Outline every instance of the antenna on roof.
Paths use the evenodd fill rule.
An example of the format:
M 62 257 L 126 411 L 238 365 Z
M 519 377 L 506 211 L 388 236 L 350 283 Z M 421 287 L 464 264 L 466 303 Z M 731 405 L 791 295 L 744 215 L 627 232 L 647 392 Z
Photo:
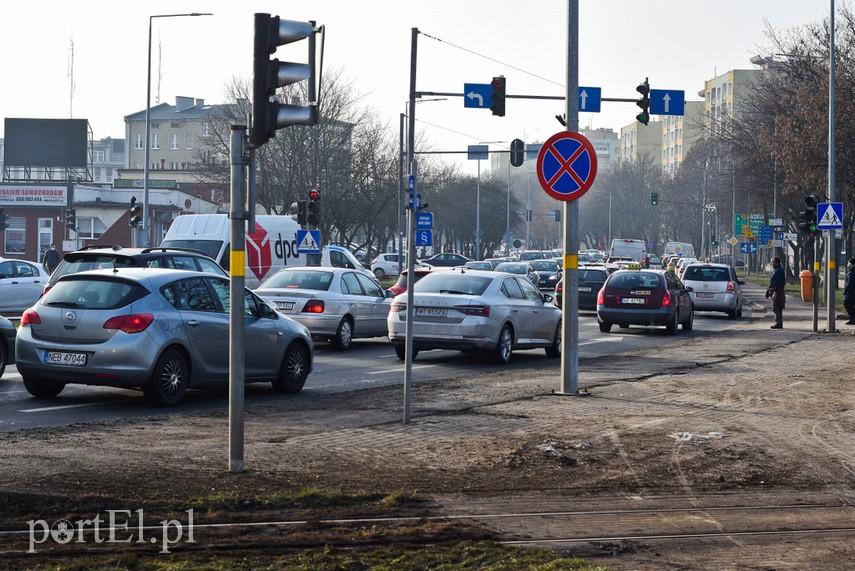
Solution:
M 69 98 L 69 118 L 73 118 L 73 99 L 75 88 L 74 75 L 74 54 L 73 33 L 70 39 L 68 63 L 68 68 L 67 75 L 70 79 Z
M 162 44 L 160 38 L 158 40 L 158 77 L 156 94 L 155 103 L 159 105 L 160 99 L 161 86 L 162 74 Z

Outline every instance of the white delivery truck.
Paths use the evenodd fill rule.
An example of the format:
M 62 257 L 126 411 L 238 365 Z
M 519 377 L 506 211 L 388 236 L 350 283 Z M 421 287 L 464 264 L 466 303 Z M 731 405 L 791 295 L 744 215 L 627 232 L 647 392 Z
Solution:
M 609 258 L 630 258 L 635 261 L 639 262 L 643 262 L 646 254 L 646 247 L 644 241 L 637 239 L 613 239 L 609 253 Z
M 677 256 L 689 258 L 695 258 L 695 252 L 692 244 L 683 242 L 673 241 L 668 241 L 665 245 L 663 255 L 661 259 L 663 264 L 667 264 L 668 259 L 673 256 Z
M 246 234 L 246 267 L 245 278 L 247 287 L 254 288 L 278 270 L 286 266 L 305 266 L 307 262 L 306 255 L 298 253 L 297 232 L 301 227 L 290 216 L 256 215 L 255 232 Z M 230 222 L 227 214 L 189 214 L 178 216 L 172 223 L 160 246 L 165 247 L 188 248 L 200 251 L 217 261 L 227 272 L 230 268 L 231 237 Z M 373 277 L 370 270 L 365 269 L 347 248 L 340 246 L 323 246 L 320 265 L 358 269 Z

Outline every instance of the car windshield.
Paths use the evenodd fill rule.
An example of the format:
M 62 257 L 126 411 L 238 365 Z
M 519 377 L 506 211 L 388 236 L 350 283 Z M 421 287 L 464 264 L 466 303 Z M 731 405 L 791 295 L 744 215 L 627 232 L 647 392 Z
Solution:
M 327 291 L 333 280 L 333 272 L 298 270 L 290 270 L 280 271 L 261 283 L 258 289 L 306 289 L 320 291 Z
M 144 287 L 136 283 L 118 280 L 88 277 L 81 277 L 76 279 L 69 279 L 61 280 L 42 298 L 41 303 L 46 306 L 85 309 L 115 309 L 123 307 L 143 297 L 149 293 Z
M 623 271 L 612 274 L 607 287 L 622 289 L 651 288 L 658 288 L 660 285 L 660 275 L 651 273 L 643 273 L 632 271 Z
M 688 266 L 684 273 L 684 279 L 691 281 L 702 281 L 706 282 L 719 281 L 730 281 L 729 271 L 725 268 L 716 267 Z
M 557 271 L 558 267 L 556 262 L 547 260 L 543 260 L 539 261 L 532 261 L 531 263 L 536 271 Z
M 490 284 L 494 278 L 481 276 L 474 276 L 470 274 L 463 274 L 442 272 L 431 274 L 420 280 L 413 286 L 413 291 L 417 293 L 442 293 L 476 295 L 482 295 Z

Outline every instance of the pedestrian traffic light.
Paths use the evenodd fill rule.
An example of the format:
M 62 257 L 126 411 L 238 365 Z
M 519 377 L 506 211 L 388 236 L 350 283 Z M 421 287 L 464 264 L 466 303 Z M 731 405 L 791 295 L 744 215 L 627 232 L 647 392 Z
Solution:
M 137 200 L 136 197 L 132 197 L 130 201 L 129 214 L 128 222 L 130 226 L 135 227 L 142 221 L 142 208 L 140 204 L 137 204 Z
M 493 77 L 492 83 L 491 110 L 493 115 L 501 116 L 505 116 L 506 86 L 506 80 L 504 76 Z
M 520 139 L 515 139 L 511 141 L 510 150 L 510 164 L 515 167 L 518 167 L 522 165 L 524 161 L 524 142 Z
M 647 77 L 645 81 L 637 86 L 636 91 L 641 94 L 641 98 L 635 103 L 641 108 L 641 112 L 636 117 L 637 121 L 645 125 L 648 125 L 650 118 L 649 112 L 650 102 L 649 95 L 650 89 Z
M 656 206 L 658 205 L 659 200 L 659 196 L 658 192 L 651 192 L 650 197 L 651 205 Z
M 67 208 L 64 212 L 66 225 L 69 229 L 74 230 L 76 229 L 76 213 L 75 209 L 71 208 Z
M 318 95 L 316 91 L 315 52 L 315 34 L 323 28 L 316 28 L 314 22 L 301 22 L 286 20 L 264 13 L 256 13 L 254 23 L 253 81 L 252 108 L 252 126 L 250 132 L 250 145 L 257 149 L 275 135 L 277 129 L 292 125 L 316 125 L 318 120 Z M 277 59 L 268 59 L 278 46 L 308 38 L 308 63 L 281 62 Z M 307 80 L 307 105 L 284 104 L 270 101 L 277 88 Z
M 0 208 L 0 230 L 4 230 L 8 228 L 9 226 L 9 222 L 8 224 L 9 217 L 5 214 L 5 210 L 4 208 Z
M 307 206 L 307 224 L 310 229 L 317 229 L 319 226 L 320 204 L 319 205 L 320 195 L 318 190 L 311 190 L 309 193 L 309 198 Z

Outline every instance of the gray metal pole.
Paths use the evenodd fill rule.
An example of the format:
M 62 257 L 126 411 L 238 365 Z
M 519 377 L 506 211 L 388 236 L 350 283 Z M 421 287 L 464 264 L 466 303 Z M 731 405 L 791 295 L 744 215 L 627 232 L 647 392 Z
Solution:
M 578 385 L 579 363 L 578 358 L 579 336 L 578 303 L 578 257 L 579 239 L 578 220 L 579 216 L 578 199 L 563 202 L 563 259 L 564 301 L 562 311 L 561 394 L 578 395 Z M 567 131 L 578 131 L 578 69 L 579 51 L 578 47 L 579 25 L 579 0 L 568 0 L 568 27 L 566 68 L 567 74 L 565 103 Z
M 397 241 L 398 263 L 398 271 L 400 275 L 403 268 L 403 234 L 405 229 L 404 206 L 404 190 L 405 186 L 404 182 L 405 146 L 405 114 L 401 113 L 399 123 L 399 170 L 398 174 L 399 180 L 398 205 L 398 224 L 397 228 L 398 232 Z
M 481 242 L 480 208 L 480 166 L 481 160 L 477 159 L 477 172 L 476 195 L 476 243 L 475 260 L 480 260 Z
M 511 172 L 510 165 L 511 167 L 510 160 L 508 161 L 507 184 L 507 196 L 506 219 L 506 238 L 505 242 L 506 250 L 506 255 L 509 255 L 510 251 L 510 243 L 511 239 L 510 228 L 510 207 L 511 185 L 511 178 L 510 174 Z
M 244 184 L 244 145 L 247 127 L 242 125 L 231 125 L 230 142 L 230 195 L 231 203 L 229 216 L 231 221 L 230 288 L 230 319 L 229 400 L 229 468 L 231 473 L 241 473 L 245 470 L 244 459 L 244 346 L 245 324 L 244 320 L 245 270 L 245 221 L 246 217 Z
M 411 403 L 413 344 L 413 332 L 412 325 L 414 313 L 413 305 L 414 301 L 413 295 L 415 248 L 415 210 L 407 208 L 407 259 L 408 283 L 406 295 L 405 356 L 404 397 L 404 407 L 403 424 L 410 424 Z M 410 97 L 409 104 L 407 159 L 409 173 L 416 181 L 417 167 L 414 158 L 416 78 L 417 47 L 418 29 L 412 28 L 411 41 Z M 417 182 L 413 187 L 413 192 L 417 192 Z
M 831 0 L 830 4 L 829 51 L 829 120 L 828 147 L 828 202 L 835 202 L 835 110 L 835 1 Z M 827 318 L 827 329 L 830 333 L 836 330 L 836 292 L 838 275 L 835 230 L 827 230 L 826 266 Z
M 149 212 L 150 153 L 151 143 L 150 139 L 151 127 L 150 117 L 151 71 L 151 64 L 152 52 L 151 48 L 152 38 L 152 21 L 156 16 L 150 16 L 149 20 L 148 41 L 147 86 L 145 118 L 144 159 L 144 179 L 143 184 L 144 188 L 143 205 L 142 230 L 137 230 L 138 235 L 140 231 L 144 230 L 146 236 L 143 242 L 145 247 L 150 247 Z

